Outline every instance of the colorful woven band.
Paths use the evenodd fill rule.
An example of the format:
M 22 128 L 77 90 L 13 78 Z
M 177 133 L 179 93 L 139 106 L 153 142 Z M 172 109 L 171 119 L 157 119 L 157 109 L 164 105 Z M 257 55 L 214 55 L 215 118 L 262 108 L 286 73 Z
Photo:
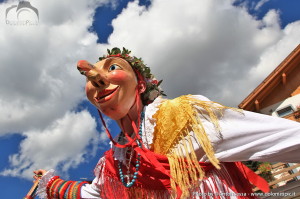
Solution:
M 84 184 L 88 184 L 88 182 L 84 181 L 65 181 L 60 179 L 59 176 L 54 176 L 56 177 L 51 178 L 48 183 L 46 188 L 47 196 L 48 199 L 80 199 L 81 197 L 81 188 Z
M 59 177 L 60 176 L 55 176 L 51 178 L 47 184 L 46 191 L 48 197 L 46 198 L 51 199 L 50 195 L 51 191 L 50 191 L 53 184 Z
M 60 187 L 59 194 L 59 198 L 63 198 L 61 199 L 65 198 L 65 197 L 67 190 L 68 189 L 70 184 L 74 182 L 75 181 L 65 181 L 65 183 Z

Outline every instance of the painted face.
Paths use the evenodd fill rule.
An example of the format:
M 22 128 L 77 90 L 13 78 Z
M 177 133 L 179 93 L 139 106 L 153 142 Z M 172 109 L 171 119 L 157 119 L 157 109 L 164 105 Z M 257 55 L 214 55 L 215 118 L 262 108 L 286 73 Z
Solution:
M 94 105 L 103 113 L 112 119 L 117 120 L 123 118 L 129 111 L 135 102 L 135 95 L 137 84 L 137 80 L 134 72 L 132 68 L 129 63 L 121 58 L 117 57 L 105 59 L 93 65 L 85 61 L 79 61 L 77 67 L 81 73 L 87 76 L 86 91 L 86 95 L 90 102 Z

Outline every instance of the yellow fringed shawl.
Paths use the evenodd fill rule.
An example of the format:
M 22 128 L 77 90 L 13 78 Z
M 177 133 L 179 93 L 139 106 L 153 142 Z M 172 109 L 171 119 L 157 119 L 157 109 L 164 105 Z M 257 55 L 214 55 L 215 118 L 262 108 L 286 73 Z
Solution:
M 155 152 L 159 154 L 166 155 L 169 161 L 171 176 L 172 176 L 171 183 L 172 189 L 176 191 L 176 184 L 182 191 L 182 198 L 189 197 L 189 192 L 188 190 L 200 180 L 202 180 L 205 174 L 200 166 L 194 150 L 190 133 L 193 132 L 197 140 L 201 145 L 209 160 L 216 168 L 220 168 L 218 159 L 214 156 L 214 150 L 199 116 L 201 115 L 212 123 L 217 131 L 220 132 L 220 128 L 218 118 L 223 116 L 223 109 L 233 109 L 235 108 L 226 107 L 211 101 L 203 101 L 196 99 L 190 95 L 185 95 L 171 100 L 167 100 L 160 104 L 159 109 L 153 116 L 156 121 L 156 125 L 154 131 L 154 135 L 152 149 Z

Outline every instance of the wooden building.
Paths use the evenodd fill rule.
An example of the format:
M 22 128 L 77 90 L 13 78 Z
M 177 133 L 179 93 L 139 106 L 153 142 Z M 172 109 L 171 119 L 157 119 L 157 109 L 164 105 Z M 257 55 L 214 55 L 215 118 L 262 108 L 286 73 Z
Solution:
M 239 104 L 239 108 L 251 111 L 265 114 L 274 116 L 287 118 L 293 120 L 300 121 L 300 117 L 299 113 L 300 109 L 300 43 L 267 78 L 256 88 Z
M 246 110 L 288 119 L 300 122 L 300 43 L 282 62 L 274 71 L 270 73 L 262 83 L 257 87 L 239 104 L 239 108 Z M 300 164 L 284 163 L 272 163 L 272 169 L 273 181 L 269 182 L 270 187 L 273 188 L 284 185 L 288 182 L 294 181 L 300 179 Z M 256 173 L 260 173 L 258 170 Z

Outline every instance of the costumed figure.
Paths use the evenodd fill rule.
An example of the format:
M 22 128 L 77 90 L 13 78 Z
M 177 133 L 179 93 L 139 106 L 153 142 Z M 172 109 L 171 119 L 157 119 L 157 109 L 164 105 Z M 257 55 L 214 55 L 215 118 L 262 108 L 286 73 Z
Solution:
M 113 48 L 94 65 L 82 60 L 78 62 L 78 69 L 82 75 L 86 76 L 86 94 L 88 99 L 98 110 L 101 119 L 112 146 L 99 161 L 94 170 L 95 179 L 91 182 L 65 181 L 54 175 L 54 171 L 36 170 L 36 174 L 43 177 L 34 176 L 40 181 L 36 192 L 40 198 L 94 198 L 113 199 L 176 198 L 256 198 L 252 193 L 253 184 L 257 186 L 263 191 L 268 192 L 269 188 L 266 181 L 239 162 L 250 160 L 277 162 L 300 162 L 300 155 L 296 152 L 300 147 L 300 127 L 299 123 L 283 119 L 240 110 L 215 103 L 202 96 L 186 95 L 171 100 L 162 98 L 164 94 L 160 87 L 161 81 L 157 81 L 151 73 L 150 68 L 145 65 L 142 59 L 130 55 L 130 50 Z M 112 137 L 101 114 L 106 115 L 117 122 L 122 132 L 115 138 Z

